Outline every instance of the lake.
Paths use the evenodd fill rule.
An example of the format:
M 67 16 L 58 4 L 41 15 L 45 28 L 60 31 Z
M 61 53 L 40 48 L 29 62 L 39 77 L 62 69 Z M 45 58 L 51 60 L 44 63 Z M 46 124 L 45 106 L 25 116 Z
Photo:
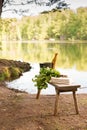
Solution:
M 36 75 L 34 74 L 38 74 L 40 69 L 39 64 L 39 63 L 46 62 L 51 62 L 53 57 L 56 52 L 58 53 L 58 57 L 56 67 L 57 70 L 64 74 L 68 75 L 69 78 L 76 83 L 81 85 L 81 87 L 82 88 L 78 89 L 78 93 L 87 93 L 87 43 L 66 43 L 60 42 L 62 43 L 47 42 L 49 43 L 41 42 L 13 42 L 9 41 L 11 42 L 0 42 L 0 58 L 10 59 L 23 61 L 28 62 L 31 64 L 32 68 L 29 72 L 24 73 L 20 78 L 11 82 L 7 82 L 8 87 L 19 89 L 19 90 L 28 92 L 29 93 L 35 94 L 37 93 L 37 89 L 32 81 L 32 78 Z M 49 87 L 45 90 L 42 90 L 42 94 L 54 94 L 55 92 L 55 88 L 50 85 L 47 86 Z

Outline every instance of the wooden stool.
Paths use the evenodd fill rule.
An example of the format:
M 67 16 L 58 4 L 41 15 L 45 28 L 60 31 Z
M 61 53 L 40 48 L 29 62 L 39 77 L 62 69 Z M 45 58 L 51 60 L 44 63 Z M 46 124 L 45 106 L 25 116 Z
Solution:
M 76 112 L 77 115 L 79 113 L 77 104 L 76 95 L 77 88 L 81 87 L 79 86 L 81 85 L 70 84 L 72 85 L 64 85 L 60 84 L 62 85 L 56 84 L 51 82 L 50 84 L 54 86 L 56 91 L 56 96 L 54 110 L 54 115 L 58 114 L 57 113 L 58 102 L 59 96 L 61 92 L 70 92 L 70 90 L 73 94 L 74 103 Z

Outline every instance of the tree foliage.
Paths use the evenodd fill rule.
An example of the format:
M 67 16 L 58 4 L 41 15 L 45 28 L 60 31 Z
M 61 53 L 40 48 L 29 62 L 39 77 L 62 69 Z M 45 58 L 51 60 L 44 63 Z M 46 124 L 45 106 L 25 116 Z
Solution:
M 24 16 L 21 20 L 15 19 L 0 19 L 0 40 L 35 40 L 48 40 L 52 39 L 59 40 L 87 40 L 87 18 L 86 11 L 87 13 L 87 8 L 79 8 L 76 13 L 71 10 L 65 10 L 60 12 L 58 11 L 54 12 L 52 11 L 48 13 L 44 14 L 41 14 L 37 16 L 25 17 Z

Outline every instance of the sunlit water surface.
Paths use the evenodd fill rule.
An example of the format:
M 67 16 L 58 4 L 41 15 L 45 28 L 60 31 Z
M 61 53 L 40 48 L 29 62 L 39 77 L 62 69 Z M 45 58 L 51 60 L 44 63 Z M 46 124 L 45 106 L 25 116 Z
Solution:
M 37 86 L 36 88 L 33 82 L 32 81 L 32 77 L 33 79 L 35 75 L 38 74 L 40 69 L 39 64 L 36 63 L 34 64 L 35 63 L 31 64 L 32 68 L 29 72 L 23 73 L 23 77 L 22 75 L 19 79 L 17 79 L 11 82 L 7 82 L 7 86 L 10 88 L 18 89 L 19 90 L 24 91 L 30 94 L 36 94 L 37 92 Z M 82 87 L 78 89 L 77 93 L 87 93 L 87 72 L 83 71 L 77 71 L 75 67 L 68 69 L 57 68 L 58 72 L 59 70 L 61 74 L 64 74 L 68 76 L 72 82 L 77 83 L 75 84 L 80 84 L 81 86 Z M 55 88 L 51 85 L 48 84 L 48 88 L 47 89 L 43 89 L 41 92 L 41 94 L 47 95 L 50 94 L 55 94 Z

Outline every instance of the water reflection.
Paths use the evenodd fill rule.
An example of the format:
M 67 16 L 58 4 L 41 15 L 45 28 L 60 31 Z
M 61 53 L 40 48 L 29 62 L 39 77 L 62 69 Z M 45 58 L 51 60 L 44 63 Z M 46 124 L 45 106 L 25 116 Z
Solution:
M 23 76 L 20 77 L 20 78 L 9 83 L 9 82 L 7 83 L 8 87 L 17 89 L 23 91 L 27 92 L 31 94 L 36 94 L 37 92 L 37 88 L 35 87 L 33 81 L 32 83 L 32 78 L 36 75 L 34 74 L 38 74 L 40 69 L 38 62 L 37 64 L 35 63 L 36 64 L 32 64 L 31 63 L 32 67 L 31 71 L 24 73 Z M 71 80 L 77 84 L 80 84 L 81 86 L 80 90 L 79 88 L 77 92 L 80 93 L 87 93 L 87 72 L 81 71 L 77 71 L 75 67 L 71 68 L 73 69 L 67 69 L 57 68 L 57 70 L 58 70 L 63 74 L 69 75 L 68 76 L 70 79 Z M 47 89 L 43 89 L 41 93 L 42 94 L 55 94 L 55 90 L 53 86 L 50 85 L 49 84 Z
M 87 44 L 82 43 L 78 44 L 71 44 L 65 43 L 67 44 L 60 43 L 62 44 L 54 43 L 27 43 L 17 42 L 11 43 L 13 42 L 5 43 L 7 42 L 2 42 L 0 45 L 1 48 L 0 53 L 0 58 L 5 58 L 9 59 L 20 60 L 29 62 L 34 63 L 46 62 L 46 61 L 50 62 L 52 59 L 55 53 L 57 52 L 58 54 L 57 67 L 64 68 L 71 68 L 75 65 L 77 70 L 82 70 L 87 71 Z

